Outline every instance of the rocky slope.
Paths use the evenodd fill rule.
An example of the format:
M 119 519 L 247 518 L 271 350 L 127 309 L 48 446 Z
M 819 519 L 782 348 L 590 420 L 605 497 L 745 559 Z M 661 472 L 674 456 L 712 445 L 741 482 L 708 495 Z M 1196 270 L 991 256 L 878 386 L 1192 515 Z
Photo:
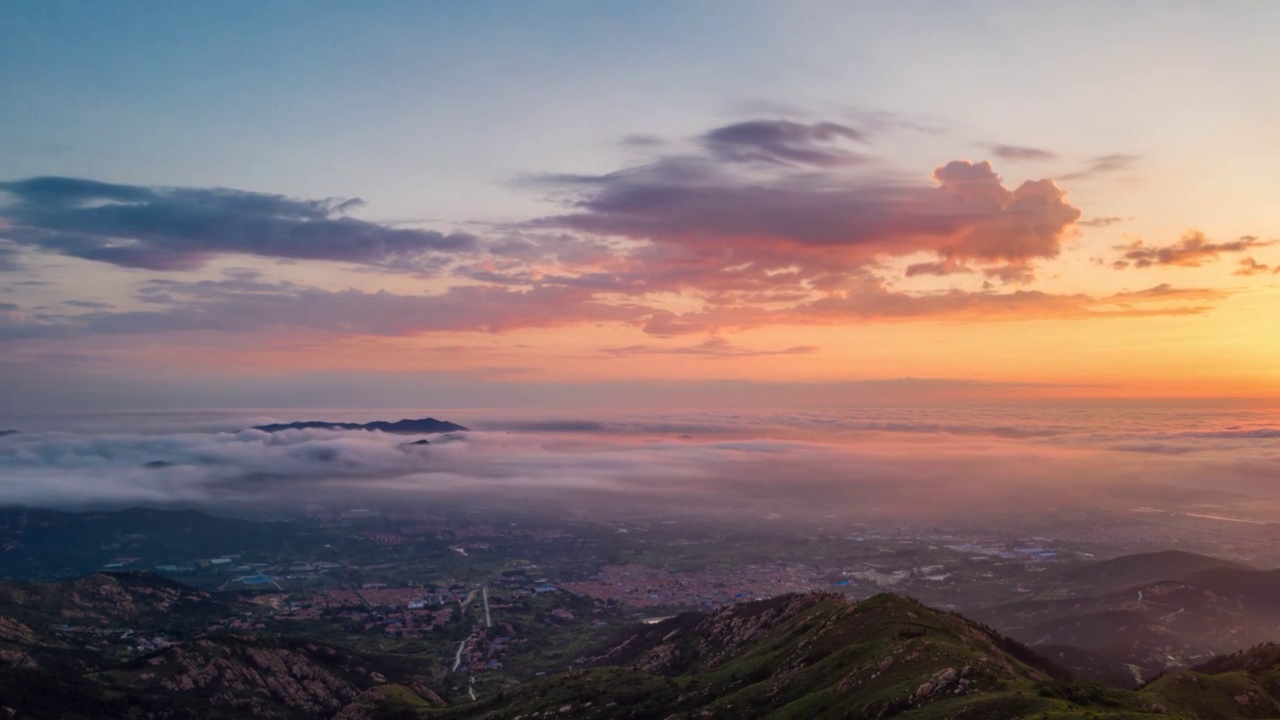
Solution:
M 396 657 L 368 656 L 346 649 L 287 637 L 210 632 L 212 621 L 241 617 L 252 607 L 145 573 L 95 575 L 64 583 L 0 584 L 0 717 L 41 719 L 46 718 L 278 718 L 379 717 L 398 708 L 421 709 L 445 704 L 433 691 L 435 668 L 406 663 Z
M 172 647 L 101 674 L 100 678 L 110 687 L 125 689 L 148 697 L 180 699 L 179 706 L 195 717 L 211 716 L 264 718 L 333 717 L 372 690 L 388 683 L 388 676 L 399 678 L 403 692 L 411 693 L 420 707 L 445 704 L 431 689 L 432 677 L 412 674 L 412 670 L 388 659 L 363 656 L 344 649 L 289 638 L 227 635 L 207 637 Z

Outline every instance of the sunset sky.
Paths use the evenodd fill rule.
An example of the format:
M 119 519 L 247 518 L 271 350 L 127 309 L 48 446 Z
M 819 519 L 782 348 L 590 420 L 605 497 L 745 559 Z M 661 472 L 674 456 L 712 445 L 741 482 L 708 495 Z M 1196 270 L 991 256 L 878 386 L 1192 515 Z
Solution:
M 1280 3 L 1083 2 L 1079 3 L 911 2 L 534 2 L 78 2 L 14 0 L 0 29 L 0 398 L 26 412 L 166 407 L 784 404 L 1060 398 L 1280 398 L 1280 136 L 1277 132 Z

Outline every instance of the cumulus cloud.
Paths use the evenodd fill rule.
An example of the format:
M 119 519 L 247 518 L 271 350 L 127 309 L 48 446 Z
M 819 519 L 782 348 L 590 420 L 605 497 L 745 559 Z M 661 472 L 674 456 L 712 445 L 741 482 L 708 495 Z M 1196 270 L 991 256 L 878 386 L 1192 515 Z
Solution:
M 344 213 L 364 203 L 359 199 L 304 200 L 278 195 L 217 188 L 164 188 L 114 184 L 65 177 L 39 177 L 0 183 L 0 192 L 9 198 L 0 211 L 8 220 L 0 235 L 13 242 L 71 256 L 133 268 L 156 270 L 194 270 L 220 255 L 239 254 L 274 258 L 339 261 L 367 265 L 413 265 L 428 262 L 432 256 L 472 250 L 478 242 L 474 236 L 386 226 L 349 217 Z
M 680 162 L 666 161 L 605 176 L 574 179 L 586 192 L 575 204 L 579 212 L 539 220 L 537 224 L 642 238 L 658 242 L 706 248 L 720 256 L 721 262 L 771 260 L 778 251 L 834 251 L 867 260 L 881 254 L 900 256 L 929 250 L 943 256 L 993 261 L 1053 257 L 1059 253 L 1062 234 L 1080 215 L 1065 199 L 1065 193 L 1050 180 L 1029 181 L 1012 190 L 1005 188 L 989 162 L 954 161 L 934 170 L 932 187 L 859 177 L 846 183 L 824 182 L 760 184 Z M 740 257 L 722 257 L 738 249 Z
M 751 291 L 830 287 L 881 258 L 930 253 L 937 257 L 934 265 L 917 264 L 915 275 L 972 264 L 996 267 L 1001 278 L 1025 280 L 1036 260 L 1056 257 L 1080 213 L 1052 180 L 1029 181 L 1008 189 L 989 162 L 953 161 L 934 169 L 931 183 L 912 181 L 891 173 L 850 171 L 815 158 L 803 172 L 794 171 L 773 134 L 783 132 L 774 124 L 745 123 L 711 131 L 707 155 L 667 157 L 599 176 L 554 176 L 541 181 L 570 195 L 570 212 L 530 221 L 526 228 L 552 228 L 600 236 L 624 237 L 644 244 L 593 275 L 592 281 L 628 292 L 681 291 Z M 843 135 L 823 124 L 809 126 L 787 125 L 784 136 L 811 139 L 818 133 Z M 742 158 L 754 158 L 767 167 L 740 168 Z
M 1263 241 L 1256 237 L 1248 236 L 1225 242 L 1211 242 L 1201 231 L 1189 231 L 1173 244 L 1164 246 L 1153 246 L 1137 240 L 1130 244 L 1115 247 L 1123 253 L 1112 265 L 1118 269 L 1158 266 L 1198 267 L 1208 262 L 1217 261 L 1222 254 L 1238 253 L 1272 245 L 1275 241 Z

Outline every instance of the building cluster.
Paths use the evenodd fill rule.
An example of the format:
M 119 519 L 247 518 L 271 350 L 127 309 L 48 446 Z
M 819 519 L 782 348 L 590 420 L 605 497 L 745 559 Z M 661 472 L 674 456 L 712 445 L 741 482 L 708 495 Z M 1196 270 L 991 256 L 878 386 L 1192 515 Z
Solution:
M 597 599 L 616 602 L 635 607 L 717 607 L 745 600 L 771 597 L 785 593 L 810 591 L 828 585 L 818 569 L 805 564 L 780 564 L 744 565 L 733 568 L 678 572 L 638 565 L 616 565 L 603 567 L 598 574 L 590 579 L 560 584 L 565 590 Z
M 514 633 L 511 627 L 504 623 L 496 626 L 490 633 L 477 633 L 468 638 L 462 646 L 459 656 L 459 668 L 473 673 L 502 668 L 503 658 L 513 645 L 527 643 L 527 638 L 513 639 Z

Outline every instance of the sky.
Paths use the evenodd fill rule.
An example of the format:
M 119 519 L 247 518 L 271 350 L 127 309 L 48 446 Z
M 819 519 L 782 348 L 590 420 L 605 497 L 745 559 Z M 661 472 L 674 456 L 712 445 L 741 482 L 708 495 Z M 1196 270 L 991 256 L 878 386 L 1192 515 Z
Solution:
M 1280 394 L 1280 218 L 1275 217 L 1280 96 L 1270 88 L 1280 7 L 1274 3 L 1088 2 L 1055 5 L 982 2 L 304 3 L 13 0 L 0 30 L 0 395 L 8 414 L 207 407 L 673 407 L 1117 398 L 1275 400 Z

